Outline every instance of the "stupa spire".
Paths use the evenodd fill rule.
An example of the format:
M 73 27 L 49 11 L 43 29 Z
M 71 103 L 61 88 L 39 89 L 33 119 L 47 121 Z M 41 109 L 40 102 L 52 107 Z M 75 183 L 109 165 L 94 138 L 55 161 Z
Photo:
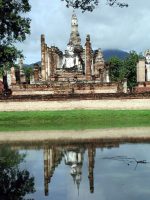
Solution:
M 74 10 L 73 11 L 71 22 L 71 32 L 70 37 L 69 44 L 72 44 L 75 48 L 77 45 L 77 47 L 81 46 L 81 40 L 78 30 L 78 20 Z

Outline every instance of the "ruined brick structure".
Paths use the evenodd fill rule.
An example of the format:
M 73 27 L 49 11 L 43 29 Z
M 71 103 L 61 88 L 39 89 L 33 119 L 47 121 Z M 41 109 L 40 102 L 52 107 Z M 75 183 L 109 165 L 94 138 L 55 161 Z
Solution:
M 59 92 L 62 93 L 66 92 L 67 93 L 75 92 L 84 93 L 101 93 L 101 87 L 97 87 L 98 85 L 105 84 L 105 88 L 107 87 L 106 85 L 108 84 L 107 92 L 113 93 L 117 92 L 117 86 L 114 84 L 110 85 L 109 70 L 109 64 L 105 63 L 101 49 L 93 51 L 92 46 L 90 40 L 90 35 L 87 35 L 85 45 L 83 48 L 81 44 L 81 39 L 78 30 L 78 21 L 75 13 L 73 13 L 71 23 L 71 32 L 69 41 L 67 45 L 67 48 L 64 53 L 57 47 L 53 46 L 49 47 L 48 46 L 45 41 L 45 37 L 42 33 L 41 38 L 41 81 L 39 78 L 39 83 L 45 83 L 49 84 L 53 89 L 51 90 L 55 93 Z M 38 74 L 37 69 L 35 69 L 36 75 Z M 36 83 L 38 79 L 37 75 L 36 76 Z
M 75 13 L 73 13 L 71 23 L 71 32 L 68 44 L 66 49 L 64 53 L 57 47 L 53 46 L 49 47 L 46 43 L 44 34 L 41 35 L 41 67 L 34 66 L 34 75 L 31 82 L 30 80 L 31 85 L 26 87 L 26 89 L 20 87 L 20 89 L 13 87 L 14 93 L 15 95 L 20 94 L 24 95 L 25 94 L 73 94 L 106 93 L 117 93 L 117 83 L 110 83 L 109 72 L 109 64 L 105 63 L 101 49 L 95 50 L 92 49 L 92 45 L 90 39 L 90 35 L 87 35 L 84 47 L 81 44 L 81 40 L 80 35 L 78 31 L 78 21 Z M 22 83 L 23 81 L 23 73 L 22 75 Z
M 150 92 L 150 50 L 149 50 L 145 51 L 145 53 L 144 58 L 140 59 L 138 63 L 137 64 L 137 80 L 138 86 L 136 88 L 136 92 Z
M 109 77 L 109 66 L 105 64 L 105 63 L 102 52 L 100 49 L 95 51 L 92 50 L 92 46 L 90 40 L 90 35 L 87 35 L 84 49 L 81 45 L 81 41 L 80 36 L 78 30 L 78 21 L 76 16 L 73 12 L 71 23 L 71 32 L 69 42 L 67 46 L 67 49 L 64 54 L 58 48 L 53 46 L 49 47 L 47 45 L 45 41 L 45 36 L 41 34 L 41 53 L 42 77 L 42 81 L 69 81 L 71 82 L 75 80 L 86 81 L 96 80 L 100 82 L 108 83 L 110 82 Z

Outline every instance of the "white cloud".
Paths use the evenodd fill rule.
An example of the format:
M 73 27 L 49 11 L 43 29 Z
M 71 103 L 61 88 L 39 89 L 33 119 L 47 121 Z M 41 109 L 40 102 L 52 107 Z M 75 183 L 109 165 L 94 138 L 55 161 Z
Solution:
M 133 50 L 140 52 L 150 47 L 149 40 L 150 42 L 150 36 L 149 32 L 150 28 L 150 22 L 149 24 L 150 14 L 149 10 L 150 4 L 149 0 L 136 1 L 138 0 L 126 0 L 129 4 L 129 8 L 112 8 L 106 5 L 105 4 L 106 0 L 101 0 L 101 4 L 91 13 L 86 12 L 84 14 L 80 11 L 76 11 L 78 17 L 79 25 L 79 30 L 83 46 L 85 42 L 86 34 L 90 34 L 93 48 L 100 48 L 104 49 L 111 48 L 116 48 L 126 50 L 128 51 Z M 31 34 L 24 43 L 18 45 L 19 48 L 22 49 L 26 58 L 25 63 L 30 63 L 35 62 L 40 60 L 40 36 L 43 32 L 45 34 L 47 43 L 49 46 L 54 45 L 58 46 L 61 50 L 65 49 L 69 39 L 70 34 L 72 9 L 67 9 L 64 3 L 60 0 L 30 0 L 30 4 L 32 5 L 32 9 L 28 16 L 32 19 L 31 28 Z

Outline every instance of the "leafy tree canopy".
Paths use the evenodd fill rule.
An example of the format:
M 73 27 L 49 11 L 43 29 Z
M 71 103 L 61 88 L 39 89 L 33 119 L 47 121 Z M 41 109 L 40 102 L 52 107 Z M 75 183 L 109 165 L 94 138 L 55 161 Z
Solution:
M 136 76 L 136 66 L 139 59 L 139 55 L 134 51 L 132 51 L 124 62 L 125 67 L 126 71 L 126 77 L 128 81 L 128 86 L 130 90 L 135 87 L 137 83 Z
M 31 8 L 29 3 L 28 0 L 0 0 L 0 66 L 6 65 L 6 63 L 10 63 L 14 61 L 21 52 L 17 50 L 13 44 L 19 41 L 20 42 L 24 41 L 26 39 L 26 35 L 30 33 L 30 19 L 26 17 L 25 16 L 24 14 L 30 11 Z
M 0 0 L 0 42 L 1 45 L 7 45 L 14 43 L 12 42 L 20 41 L 24 41 L 26 37 L 27 36 L 25 35 L 30 33 L 30 19 L 28 18 L 23 17 L 23 14 L 30 11 L 30 6 L 28 2 L 28 0 Z
M 79 8 L 80 9 L 84 12 L 87 11 L 91 11 L 91 13 L 100 2 L 100 0 L 61 0 L 66 2 L 66 6 L 69 7 L 73 7 L 71 8 L 77 9 Z M 128 4 L 124 2 L 120 2 L 120 0 L 106 0 L 106 3 L 110 6 L 118 6 L 122 8 L 124 7 L 128 7 Z
M 128 88 L 131 90 L 135 87 L 137 83 L 136 78 L 136 66 L 139 59 L 139 55 L 134 51 L 131 51 L 129 55 L 126 59 L 122 60 L 116 57 L 113 57 L 109 60 L 110 64 L 110 71 L 111 81 L 117 82 L 121 82 L 126 78 L 127 80 Z

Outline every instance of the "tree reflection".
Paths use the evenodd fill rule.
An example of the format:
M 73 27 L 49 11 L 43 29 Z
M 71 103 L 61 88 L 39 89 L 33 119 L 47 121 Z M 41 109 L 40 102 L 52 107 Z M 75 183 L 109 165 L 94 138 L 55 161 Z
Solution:
M 35 192 L 34 185 L 34 177 L 31 177 L 29 172 L 26 170 L 22 170 L 19 168 L 19 164 L 24 161 L 25 155 L 26 154 L 19 154 L 19 152 L 15 150 L 11 150 L 10 148 L 2 147 L 0 150 L 0 199 L 3 200 L 23 200 L 26 194 L 33 193 Z

